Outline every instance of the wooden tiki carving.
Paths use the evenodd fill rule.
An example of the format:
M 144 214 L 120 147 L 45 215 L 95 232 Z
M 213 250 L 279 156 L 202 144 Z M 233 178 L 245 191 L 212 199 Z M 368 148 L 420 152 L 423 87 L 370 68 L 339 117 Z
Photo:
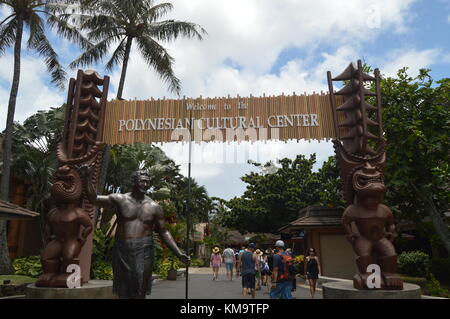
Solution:
M 386 142 L 383 136 L 381 106 L 380 79 L 380 72 L 376 68 L 374 76 L 364 73 L 362 62 L 358 61 L 358 65 L 350 64 L 344 72 L 333 79 L 328 71 L 328 79 L 335 130 L 337 139 L 333 141 L 343 185 L 344 196 L 348 206 L 343 215 L 343 225 L 347 233 L 347 237 L 356 253 L 356 262 L 359 272 L 354 277 L 354 288 L 359 289 L 403 289 L 403 283 L 397 273 L 397 256 L 392 242 L 395 236 L 395 228 L 393 215 L 389 207 L 382 203 L 386 188 L 384 182 L 384 169 L 386 160 L 385 151 Z M 333 88 L 333 81 L 346 81 L 346 85 L 336 93 Z M 344 96 L 344 104 L 336 106 L 336 95 Z M 370 91 L 366 85 L 369 81 L 374 83 L 375 92 Z M 366 97 L 372 97 L 375 105 L 370 105 Z M 344 117 L 337 115 L 343 113 Z
M 93 171 L 89 178 L 92 185 L 97 185 L 100 174 L 102 160 L 104 116 L 109 84 L 109 77 L 102 78 L 94 71 L 86 71 L 78 70 L 77 79 L 70 80 L 64 129 L 57 153 L 57 157 L 59 165 L 55 175 L 55 181 L 51 189 L 52 198 L 57 206 L 48 213 L 46 229 L 47 235 L 47 242 L 41 257 L 44 273 L 37 281 L 36 286 L 55 287 L 68 287 L 68 281 L 74 280 L 71 274 L 72 265 L 78 265 L 81 269 L 81 282 L 87 282 L 89 279 L 92 249 L 92 233 L 95 216 L 95 206 L 90 203 L 83 188 L 83 182 L 79 172 L 80 166 L 87 165 L 93 167 Z

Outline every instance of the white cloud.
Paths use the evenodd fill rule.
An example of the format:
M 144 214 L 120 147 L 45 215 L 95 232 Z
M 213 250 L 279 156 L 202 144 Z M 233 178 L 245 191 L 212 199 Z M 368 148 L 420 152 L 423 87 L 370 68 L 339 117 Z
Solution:
M 20 78 L 18 96 L 16 105 L 15 120 L 21 122 L 39 110 L 46 110 L 52 107 L 61 106 L 64 102 L 64 96 L 67 94 L 53 87 L 48 84 L 47 70 L 43 62 L 39 58 L 23 57 L 21 60 L 21 74 Z M 4 129 L 6 125 L 6 121 L 10 90 L 10 84 L 12 80 L 13 68 L 13 59 L 12 55 L 1 56 L 0 79 L 0 108 L 3 112 L 0 112 L 0 130 Z
M 208 34 L 203 41 L 179 39 L 167 45 L 169 51 L 176 59 L 175 71 L 182 81 L 184 94 L 188 96 L 227 95 L 238 91 L 243 95 L 246 91 L 256 95 L 270 83 L 274 83 L 274 92 L 280 91 L 276 86 L 281 80 L 287 92 L 291 91 L 292 80 L 300 80 L 295 89 L 303 90 L 301 80 L 304 76 L 306 65 L 290 65 L 278 79 L 268 74 L 282 51 L 290 47 L 297 47 L 306 51 L 304 61 L 308 61 L 310 55 L 317 54 L 316 50 L 319 46 L 326 45 L 331 47 L 331 52 L 339 48 L 348 52 L 338 52 L 347 65 L 349 58 L 355 59 L 358 49 L 366 41 L 372 42 L 385 31 L 403 31 L 407 28 L 405 22 L 410 14 L 409 9 L 414 0 L 382 0 L 375 2 L 371 0 L 348 0 L 344 1 L 312 0 L 299 1 L 295 0 L 274 1 L 270 0 L 245 0 L 213 1 L 195 0 L 186 1 L 174 0 L 174 13 L 169 18 L 192 21 L 201 25 L 207 30 Z M 167 88 L 146 65 L 133 49 L 125 86 L 125 96 L 143 98 L 169 96 Z M 379 28 L 371 26 L 371 7 L 375 7 L 380 17 Z M 118 83 L 121 74 L 117 71 L 112 74 L 112 83 Z M 235 68 L 225 65 L 225 61 L 234 61 L 241 67 Z M 325 74 L 320 74 L 320 80 L 325 79 Z M 296 75 L 292 76 L 292 70 L 297 70 Z
M 417 75 L 420 69 L 429 67 L 431 65 L 436 62 L 439 57 L 442 56 L 440 51 L 437 49 L 431 49 L 419 51 L 414 49 L 406 50 L 402 50 L 398 49 L 400 50 L 395 50 L 388 55 L 388 61 L 383 65 L 381 69 L 383 74 L 390 76 L 396 76 L 398 70 L 404 67 L 408 67 L 408 74 L 413 75 Z

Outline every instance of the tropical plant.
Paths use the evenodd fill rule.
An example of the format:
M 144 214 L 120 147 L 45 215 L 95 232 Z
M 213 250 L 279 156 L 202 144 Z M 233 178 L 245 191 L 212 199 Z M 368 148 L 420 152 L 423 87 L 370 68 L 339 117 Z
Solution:
M 416 277 L 426 277 L 429 272 L 430 261 L 429 256 L 425 253 L 421 251 L 413 251 L 411 252 L 404 252 L 399 256 L 398 261 L 399 272 L 404 275 Z
M 188 216 L 188 208 L 189 210 L 189 215 L 190 223 L 207 222 L 209 214 L 213 208 L 213 203 L 211 199 L 208 195 L 205 187 L 200 185 L 193 179 L 191 179 L 190 186 L 190 203 L 188 203 L 189 193 L 189 180 L 185 177 L 181 177 L 176 184 L 171 193 L 171 199 L 175 206 L 178 213 L 178 216 L 186 220 Z
M 39 213 L 40 217 L 41 232 L 43 235 L 44 227 L 46 220 L 46 213 L 49 209 L 50 189 L 53 179 L 53 175 L 57 165 L 56 153 L 57 146 L 64 123 L 64 107 L 52 108 L 48 111 L 40 111 L 26 119 L 22 125 L 16 124 L 14 128 L 14 139 L 12 168 L 16 177 L 20 178 L 28 183 L 28 208 Z
M 430 266 L 430 271 L 438 280 L 444 284 L 449 285 L 450 285 L 450 275 L 449 271 L 450 267 L 450 257 L 444 258 L 438 258 L 436 257 L 431 259 Z
M 428 70 L 421 70 L 418 76 L 412 77 L 407 74 L 407 67 L 399 71 L 396 77 L 387 78 L 382 80 L 381 85 L 383 100 L 383 121 L 388 143 L 387 150 L 386 183 L 388 187 L 387 202 L 399 218 L 417 223 L 421 222 L 426 216 L 430 217 L 436 233 L 439 237 L 441 243 L 450 255 L 450 233 L 444 213 L 449 210 L 450 196 L 450 153 L 450 78 L 445 78 L 439 81 L 433 81 Z
M 439 297 L 449 298 L 450 294 L 448 290 L 442 287 L 440 283 L 432 273 L 430 276 L 430 281 L 426 286 L 429 295 Z
M 91 272 L 91 276 L 93 279 L 104 280 L 113 280 L 112 265 L 112 248 L 114 245 L 114 238 L 108 237 L 109 227 L 105 227 L 103 228 L 98 228 L 94 230 L 93 239 L 92 259 Z
M 36 278 L 42 274 L 43 273 L 42 264 L 41 266 L 40 256 L 28 256 L 30 257 L 17 258 L 13 260 L 13 265 L 15 272 L 16 275 L 23 275 L 31 277 Z
M 198 25 L 189 22 L 170 20 L 159 20 L 173 9 L 173 5 L 169 3 L 156 4 L 154 0 L 131 0 L 127 1 L 117 0 L 83 0 L 82 9 L 79 13 L 71 16 L 78 22 L 80 29 L 87 32 L 87 38 L 96 44 L 90 47 L 69 66 L 74 67 L 85 65 L 90 65 L 101 60 L 106 56 L 113 45 L 117 45 L 110 59 L 106 64 L 106 69 L 111 70 L 117 65 L 121 63 L 121 75 L 116 98 L 121 99 L 123 91 L 127 69 L 133 42 L 137 43 L 137 49 L 147 64 L 154 69 L 164 81 L 169 83 L 169 89 L 178 94 L 181 88 L 180 81 L 173 72 L 173 65 L 174 59 L 160 43 L 172 41 L 181 36 L 191 38 L 195 37 L 201 40 L 206 31 Z
M 72 1 L 48 0 L 0 0 L 0 7 L 10 8 L 10 13 L 0 24 L 0 56 L 4 54 L 7 48 L 14 47 L 14 55 L 13 76 L 8 106 L 6 129 L 3 148 L 3 166 L 0 187 L 0 198 L 8 202 L 12 150 L 13 124 L 20 79 L 22 39 L 25 27 L 28 28 L 29 36 L 26 47 L 36 52 L 43 58 L 51 77 L 52 82 L 60 87 L 64 86 L 66 73 L 61 65 L 57 54 L 53 48 L 45 33 L 46 27 L 54 28 L 58 34 L 79 44 L 84 48 L 89 47 L 89 42 L 85 40 L 78 30 L 59 17 L 65 7 L 61 5 Z M 13 270 L 8 255 L 6 244 L 6 225 L 5 221 L 0 221 L 0 273 L 11 274 Z

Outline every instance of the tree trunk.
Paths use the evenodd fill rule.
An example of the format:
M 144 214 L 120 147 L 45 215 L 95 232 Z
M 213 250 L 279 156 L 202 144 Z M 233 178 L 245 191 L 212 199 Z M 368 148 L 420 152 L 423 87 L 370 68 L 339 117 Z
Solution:
M 125 81 L 126 73 L 128 65 L 129 57 L 131 49 L 133 38 L 128 36 L 126 45 L 126 49 L 123 62 L 121 74 L 117 95 L 117 99 L 120 100 L 122 99 L 123 90 Z M 98 186 L 99 186 L 99 192 L 102 193 L 105 186 L 108 166 L 110 156 L 110 152 L 111 146 L 107 144 L 104 149 L 102 164 L 100 179 Z
M 121 100 L 124 86 L 127 69 L 128 65 L 129 57 L 131 50 L 131 49 L 133 38 L 128 36 L 126 45 L 126 49 L 123 62 L 121 74 L 117 96 L 117 99 Z
M 425 203 L 425 211 L 427 212 L 431 219 L 435 229 L 440 238 L 443 243 L 448 255 L 450 255 L 450 233 L 448 227 L 442 217 L 440 213 L 434 204 L 433 200 L 429 196 L 425 195 L 424 197 Z
M 423 199 L 425 207 L 425 210 L 430 217 L 432 221 L 433 225 L 447 252 L 450 256 L 450 232 L 441 215 L 434 203 L 432 198 L 425 192 L 419 189 L 414 185 L 412 186 L 419 198 Z
M 20 77 L 20 62 L 21 46 L 23 31 L 23 21 L 19 15 L 18 18 L 18 24 L 16 32 L 16 36 L 14 50 L 14 68 L 13 79 L 10 94 L 8 109 L 5 138 L 3 152 L 3 167 L 0 185 L 1 186 L 0 197 L 2 200 L 9 201 L 9 195 L 10 173 L 12 153 L 12 139 L 14 119 L 15 109 Z M 10 261 L 7 243 L 7 228 L 6 221 L 0 221 L 0 274 L 14 274 L 14 269 Z

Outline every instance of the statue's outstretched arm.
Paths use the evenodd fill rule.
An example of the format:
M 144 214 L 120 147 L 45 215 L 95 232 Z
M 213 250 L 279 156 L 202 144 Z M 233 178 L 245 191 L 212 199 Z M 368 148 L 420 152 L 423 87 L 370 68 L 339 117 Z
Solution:
M 95 205 L 103 207 L 113 207 L 114 204 L 109 195 L 103 196 L 105 195 L 98 195 L 94 187 L 90 181 L 90 169 L 91 169 L 88 165 L 84 165 L 79 168 L 81 178 L 85 187 L 86 194 L 90 202 L 94 204 Z

